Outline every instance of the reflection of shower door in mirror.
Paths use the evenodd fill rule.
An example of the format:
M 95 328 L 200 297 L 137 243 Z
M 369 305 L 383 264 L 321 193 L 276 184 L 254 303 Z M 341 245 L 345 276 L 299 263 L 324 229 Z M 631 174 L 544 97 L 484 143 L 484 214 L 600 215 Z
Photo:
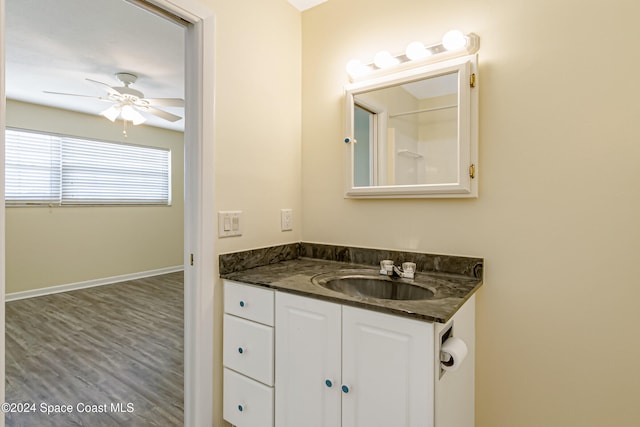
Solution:
M 394 131 L 394 137 L 388 136 L 388 145 L 392 139 L 395 144 L 394 154 L 396 163 L 395 184 L 400 185 L 443 184 L 453 184 L 457 182 L 458 167 L 457 162 L 458 156 L 457 152 L 458 128 L 456 104 L 457 93 L 423 99 L 417 106 L 416 110 L 403 113 L 390 114 L 388 122 L 389 132 Z
M 382 186 L 449 185 L 458 183 L 458 79 L 458 72 L 454 71 L 425 79 L 375 90 L 355 95 L 353 108 L 354 136 L 358 143 L 353 146 L 353 181 L 355 187 Z

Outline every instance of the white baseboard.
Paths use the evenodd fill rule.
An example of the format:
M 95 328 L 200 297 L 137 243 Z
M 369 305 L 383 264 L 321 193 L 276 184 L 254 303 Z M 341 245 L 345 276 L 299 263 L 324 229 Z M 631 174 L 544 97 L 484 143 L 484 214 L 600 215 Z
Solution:
M 10 293 L 6 294 L 5 299 L 6 302 L 64 292 L 105 285 L 148 277 L 170 273 L 184 270 L 184 265 L 169 267 L 159 269 L 140 272 L 110 277 L 54 286 L 24 291 Z

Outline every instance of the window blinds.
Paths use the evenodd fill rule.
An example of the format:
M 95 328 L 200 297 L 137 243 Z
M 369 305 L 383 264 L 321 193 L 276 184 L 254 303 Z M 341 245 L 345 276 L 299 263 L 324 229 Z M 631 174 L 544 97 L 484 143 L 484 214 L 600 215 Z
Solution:
M 7 129 L 5 141 L 5 197 L 8 202 L 14 204 L 47 204 L 59 202 L 60 197 L 60 145 L 54 136 L 43 134 L 21 132 Z
M 165 149 L 83 139 L 15 130 L 6 130 L 6 201 L 8 205 L 41 204 L 74 205 L 171 204 L 170 186 L 170 151 Z

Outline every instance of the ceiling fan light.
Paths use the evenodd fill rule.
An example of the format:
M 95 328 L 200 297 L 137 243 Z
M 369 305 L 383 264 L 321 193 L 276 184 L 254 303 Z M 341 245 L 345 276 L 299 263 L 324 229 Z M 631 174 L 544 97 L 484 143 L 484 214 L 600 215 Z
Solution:
M 128 105 L 122 106 L 122 119 L 130 121 L 135 125 L 142 124 L 146 120 L 136 109 Z
M 137 112 L 138 116 L 132 120 L 133 125 L 138 125 L 144 123 L 146 120 L 143 116 L 138 113 Z
M 114 122 L 120 113 L 120 109 L 118 106 L 114 105 L 112 106 L 106 110 L 100 113 L 102 115 L 111 121 Z
M 133 120 L 132 121 L 133 125 L 138 125 L 144 123 L 146 120 L 143 116 L 138 113 L 138 117 L 137 117 Z

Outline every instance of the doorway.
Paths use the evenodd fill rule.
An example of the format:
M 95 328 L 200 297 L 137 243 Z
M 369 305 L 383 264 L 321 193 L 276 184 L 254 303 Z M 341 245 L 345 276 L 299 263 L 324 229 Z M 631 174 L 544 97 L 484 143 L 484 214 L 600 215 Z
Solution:
M 154 0 L 149 3 L 131 0 L 135 4 L 159 13 L 169 13 L 187 22 L 186 63 L 186 88 L 185 165 L 188 172 L 185 176 L 185 231 L 184 235 L 185 295 L 185 426 L 212 425 L 213 376 L 213 288 L 216 268 L 213 262 L 214 254 L 213 133 L 214 123 L 204 117 L 214 117 L 213 105 L 214 69 L 213 57 L 214 37 L 214 16 L 207 8 L 195 6 L 186 0 Z M 0 366 L 2 386 L 0 390 L 4 401 L 4 300 L 0 316 Z M 5 113 L 4 107 L 0 113 L 0 177 L 4 171 L 4 145 Z M 5 247 L 3 235 L 0 244 L 0 296 L 4 298 Z M 5 47 L 3 42 L 0 46 L 0 74 L 5 76 L 4 67 Z M 0 83 L 0 100 L 4 106 L 5 94 L 5 80 Z M 4 41 L 4 21 L 0 19 L 0 38 Z M 0 214 L 0 225 L 5 223 L 4 209 Z M 0 0 L 0 8 L 4 13 L 6 0 Z M 0 196 L 4 198 L 4 182 L 0 186 Z

